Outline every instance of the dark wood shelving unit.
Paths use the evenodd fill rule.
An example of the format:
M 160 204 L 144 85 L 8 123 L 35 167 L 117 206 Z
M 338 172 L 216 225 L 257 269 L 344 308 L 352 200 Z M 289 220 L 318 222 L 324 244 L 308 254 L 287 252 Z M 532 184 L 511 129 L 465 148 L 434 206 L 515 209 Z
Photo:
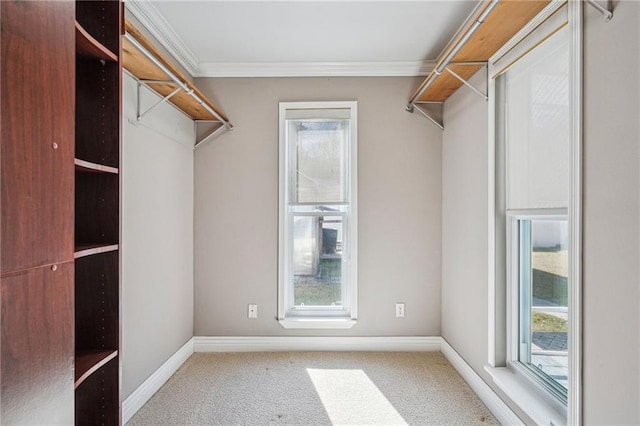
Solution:
M 0 416 L 2 425 L 68 425 L 74 422 L 74 178 L 75 41 L 74 28 L 75 5 L 73 1 L 0 1 L 1 30 L 0 45 L 0 111 L 0 179 L 2 186 L 0 193 L 0 337 Z
M 77 0 L 75 26 L 76 46 L 75 175 L 75 423 L 79 425 L 90 424 L 115 425 L 121 424 L 120 391 L 120 266 L 119 252 L 120 230 L 120 176 L 121 64 L 120 60 L 122 4 L 119 0 L 86 1 Z
M 2 185 L 0 205 L 0 305 L 2 310 L 0 384 L 0 411 L 3 424 L 119 425 L 121 421 L 120 394 L 121 347 L 120 300 L 120 223 L 121 43 L 123 12 L 121 0 L 61 0 L 57 1 L 0 1 L 2 24 L 0 75 L 1 90 L 0 143 L 0 170 Z
M 97 254 L 105 253 L 119 250 L 119 244 L 77 244 L 74 254 L 74 258 L 76 259 Z
M 120 172 L 117 168 L 94 163 L 82 160 L 75 158 L 74 163 L 76 172 L 99 173 L 106 173 L 117 174 Z
M 92 163 L 117 168 L 119 167 L 119 146 L 110 142 L 120 137 L 120 124 L 114 127 L 111 123 L 120 117 L 120 93 L 113 92 L 106 89 L 113 86 L 120 87 L 121 71 L 119 62 L 107 62 L 98 57 L 77 56 L 76 61 L 76 99 L 78 103 L 76 110 L 76 147 L 75 158 Z
M 75 357 L 75 388 L 81 385 L 83 381 L 107 363 L 115 358 L 118 354 L 118 350 L 96 350 L 92 351 L 78 352 Z
M 87 376 L 83 382 L 75 389 L 75 425 L 117 425 L 121 424 L 119 393 L 112 390 L 119 388 L 119 356 L 115 356 L 112 360 L 106 363 Z M 99 399 L 95 398 L 99 395 Z
M 75 23 L 76 37 L 76 50 L 78 55 L 93 58 L 116 62 L 118 61 L 118 56 L 112 52 L 95 39 L 77 22 Z
M 76 186 L 75 198 L 76 202 L 75 217 L 75 238 L 76 246 L 80 244 L 118 244 L 119 240 L 119 174 L 107 173 L 89 173 L 76 171 Z

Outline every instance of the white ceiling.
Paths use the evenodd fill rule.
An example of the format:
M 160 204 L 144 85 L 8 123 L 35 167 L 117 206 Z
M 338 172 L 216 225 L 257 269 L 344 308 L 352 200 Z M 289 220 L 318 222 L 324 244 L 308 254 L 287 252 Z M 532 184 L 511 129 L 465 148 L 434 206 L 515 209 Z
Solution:
M 231 76 L 418 75 L 427 73 L 435 59 L 477 4 L 477 0 L 397 0 L 393 1 L 339 0 L 312 1 L 306 0 L 264 0 L 260 1 L 230 0 L 188 1 L 130 0 L 126 3 L 129 10 L 189 72 L 196 76 Z

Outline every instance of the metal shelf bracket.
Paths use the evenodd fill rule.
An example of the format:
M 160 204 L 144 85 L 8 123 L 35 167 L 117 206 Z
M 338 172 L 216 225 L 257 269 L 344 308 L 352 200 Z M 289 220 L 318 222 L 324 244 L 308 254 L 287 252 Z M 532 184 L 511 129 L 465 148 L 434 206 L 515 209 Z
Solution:
M 172 92 L 166 96 L 144 111 L 141 111 L 141 87 L 145 87 L 150 90 L 154 90 L 147 84 L 154 83 L 162 83 L 173 84 L 173 81 L 161 81 L 141 80 L 137 80 L 137 98 L 136 102 L 137 106 L 137 120 L 140 121 L 145 115 L 153 110 L 162 104 L 166 102 L 181 90 L 179 86 Z
M 444 130 L 444 126 L 442 122 L 434 117 L 427 111 L 420 107 L 415 103 L 413 104 L 409 104 L 404 108 L 409 112 L 417 111 L 442 130 Z M 438 104 L 442 105 L 442 102 L 424 102 L 431 104 Z
M 480 96 L 486 101 L 488 100 L 488 95 L 484 93 L 455 72 L 448 66 L 444 69 L 466 86 L 470 88 L 472 91 Z M 478 64 L 462 63 L 452 64 L 449 65 L 476 65 Z M 483 64 L 486 66 L 486 63 Z
M 211 131 L 208 135 L 204 136 L 201 140 L 196 142 L 194 146 L 194 150 L 199 146 L 213 139 L 221 134 L 225 131 L 230 129 L 222 123 L 220 126 Z M 219 123 L 219 121 L 211 120 L 194 120 L 194 124 L 196 136 L 197 139 L 197 125 L 200 123 Z
M 611 0 L 607 0 L 606 2 L 607 6 L 605 7 L 600 4 L 597 0 L 587 0 L 587 3 L 593 7 L 604 16 L 605 20 L 605 22 L 609 22 L 613 17 L 613 8 Z

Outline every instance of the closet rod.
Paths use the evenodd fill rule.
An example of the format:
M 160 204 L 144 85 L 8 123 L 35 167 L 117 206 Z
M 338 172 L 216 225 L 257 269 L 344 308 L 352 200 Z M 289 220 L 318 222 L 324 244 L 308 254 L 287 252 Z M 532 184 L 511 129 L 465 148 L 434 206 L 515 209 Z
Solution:
M 612 8 L 610 0 L 607 0 L 607 6 L 606 8 L 601 5 L 598 1 L 594 0 L 587 0 L 590 5 L 592 6 L 602 14 L 605 18 L 605 22 L 609 22 L 612 19 L 613 15 Z
M 160 69 L 174 82 L 189 95 L 193 97 L 197 102 L 216 118 L 229 130 L 233 130 L 233 125 L 202 100 L 188 85 L 183 82 L 160 61 L 133 37 L 127 32 L 125 32 L 124 37 L 135 47 Z
M 437 78 L 446 68 L 461 49 L 484 21 L 499 2 L 501 0 L 491 0 L 486 8 L 469 29 L 442 61 L 440 61 L 436 67 L 431 73 L 426 81 L 405 108 L 407 111 L 412 112 L 416 103 L 422 95 L 433 83 Z

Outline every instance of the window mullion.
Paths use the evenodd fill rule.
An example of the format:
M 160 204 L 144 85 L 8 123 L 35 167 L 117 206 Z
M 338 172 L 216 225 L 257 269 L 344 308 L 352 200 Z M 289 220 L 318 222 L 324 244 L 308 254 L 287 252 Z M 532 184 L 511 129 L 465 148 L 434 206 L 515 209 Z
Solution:
M 531 301 L 532 289 L 531 280 L 532 276 L 531 261 L 531 252 L 532 248 L 531 239 L 531 221 L 527 220 L 519 220 L 519 235 L 520 235 L 518 248 L 520 253 L 519 278 L 519 286 L 520 302 L 519 307 L 520 311 L 519 315 L 520 321 L 520 347 L 519 360 L 524 363 L 528 363 L 532 360 L 530 359 L 531 349 Z

